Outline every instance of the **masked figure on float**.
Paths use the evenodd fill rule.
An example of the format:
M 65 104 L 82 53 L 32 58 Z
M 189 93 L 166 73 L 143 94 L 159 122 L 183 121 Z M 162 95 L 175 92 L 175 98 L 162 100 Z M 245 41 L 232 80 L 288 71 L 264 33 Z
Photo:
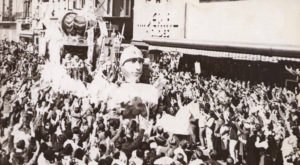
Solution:
M 143 68 L 144 60 L 142 52 L 134 46 L 130 46 L 125 48 L 121 55 L 119 63 L 119 68 L 120 72 L 117 83 L 110 82 L 104 78 L 100 71 L 100 75 L 96 75 L 96 76 L 89 89 L 91 91 L 92 97 L 96 98 L 96 100 L 102 100 L 107 101 L 108 109 L 111 112 L 113 112 L 118 115 L 122 114 L 126 118 L 135 118 L 136 116 L 141 114 L 143 117 L 148 118 L 150 114 L 151 109 L 157 105 L 160 94 L 160 90 L 152 85 L 148 84 L 140 83 L 140 79 L 143 73 Z
M 119 63 L 120 67 L 121 75 L 119 81 L 121 82 L 120 85 L 115 84 L 107 90 L 107 104 L 109 112 L 116 112 L 117 116 L 122 114 L 123 118 L 133 119 L 137 117 L 137 116 L 142 117 L 145 119 L 155 118 L 157 116 L 152 116 L 157 108 L 159 98 L 161 95 L 163 86 L 165 86 L 166 81 L 163 77 L 159 77 L 153 85 L 148 84 L 140 83 L 140 79 L 143 73 L 143 69 L 144 61 L 142 52 L 134 46 L 130 46 L 125 48 L 121 55 Z M 167 131 L 173 134 L 189 136 L 191 134 L 190 125 L 190 116 L 198 116 L 198 110 L 197 103 L 191 103 L 187 105 L 181 106 L 175 116 L 167 114 L 163 114 L 160 118 L 156 118 L 156 123 Z M 178 100 L 182 100 L 179 97 Z M 174 125 L 178 125 L 175 128 Z
M 143 72 L 143 65 L 144 61 L 142 52 L 137 48 L 133 46 L 129 46 L 131 47 L 126 48 L 123 52 L 120 59 L 120 66 L 123 77 L 123 81 L 127 83 L 138 83 Z

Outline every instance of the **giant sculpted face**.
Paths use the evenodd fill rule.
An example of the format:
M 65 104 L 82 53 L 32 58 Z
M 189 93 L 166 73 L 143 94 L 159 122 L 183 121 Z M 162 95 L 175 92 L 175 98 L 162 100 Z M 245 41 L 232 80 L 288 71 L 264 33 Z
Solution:
M 142 74 L 143 62 L 143 55 L 141 51 L 137 48 L 133 46 L 129 46 L 128 48 L 124 49 L 120 59 L 121 71 L 124 77 L 126 82 L 133 83 L 138 83 Z

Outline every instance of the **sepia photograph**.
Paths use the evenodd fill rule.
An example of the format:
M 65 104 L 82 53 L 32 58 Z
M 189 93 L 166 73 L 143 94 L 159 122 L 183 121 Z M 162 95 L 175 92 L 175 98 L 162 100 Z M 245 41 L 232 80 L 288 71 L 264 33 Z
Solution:
M 295 0 L 0 0 L 0 165 L 300 165 L 300 0 Z

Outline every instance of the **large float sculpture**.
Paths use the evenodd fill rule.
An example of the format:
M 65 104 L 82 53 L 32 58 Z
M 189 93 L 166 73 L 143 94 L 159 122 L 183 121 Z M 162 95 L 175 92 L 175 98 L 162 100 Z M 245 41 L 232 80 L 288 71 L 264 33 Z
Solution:
M 105 41 L 108 37 L 108 33 L 105 22 L 101 18 L 97 18 L 92 14 L 88 12 L 68 12 L 62 17 L 60 21 L 49 23 L 46 35 L 48 46 L 49 61 L 44 67 L 41 78 L 42 84 L 46 86 L 50 86 L 57 92 L 69 93 L 76 96 L 84 99 L 96 105 L 100 102 L 106 102 L 108 105 L 108 111 L 113 111 L 117 110 L 117 114 L 129 118 L 133 118 L 141 113 L 144 117 L 148 118 L 150 109 L 156 105 L 160 93 L 158 89 L 149 84 L 143 84 L 138 81 L 142 75 L 143 55 L 140 50 L 133 46 L 125 48 L 119 60 L 113 57 L 113 59 L 118 61 L 113 61 L 112 58 L 102 58 L 110 56 L 106 50 Z M 94 67 L 90 71 L 93 79 L 87 83 L 70 75 L 69 63 L 72 63 L 72 59 L 76 61 L 84 61 L 85 65 Z M 107 63 L 111 63 L 116 64 L 117 83 L 110 80 L 108 75 L 103 72 Z M 135 67 L 138 62 L 139 67 Z

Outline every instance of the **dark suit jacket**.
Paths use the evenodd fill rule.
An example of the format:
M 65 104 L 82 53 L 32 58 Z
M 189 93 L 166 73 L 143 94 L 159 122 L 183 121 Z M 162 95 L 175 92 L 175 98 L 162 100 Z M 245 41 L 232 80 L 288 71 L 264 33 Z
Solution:
M 144 134 L 144 132 L 146 131 L 142 130 L 139 133 L 139 134 L 136 139 L 132 142 L 126 142 L 122 144 L 122 146 L 121 150 L 124 151 L 124 152 L 128 158 L 132 156 L 131 155 L 132 151 L 136 150 L 140 145 L 142 142 Z

